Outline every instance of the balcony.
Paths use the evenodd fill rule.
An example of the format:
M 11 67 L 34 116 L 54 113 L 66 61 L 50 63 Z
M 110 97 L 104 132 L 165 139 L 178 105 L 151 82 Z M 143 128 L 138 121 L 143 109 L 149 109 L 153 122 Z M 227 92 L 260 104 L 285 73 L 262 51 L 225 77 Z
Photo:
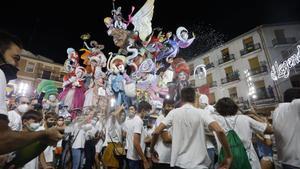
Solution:
M 252 69 L 249 70 L 250 75 L 252 76 L 264 73 L 268 72 L 267 65 L 262 65 L 256 68 Z
M 249 46 L 241 50 L 240 51 L 241 56 L 243 56 L 254 51 L 261 49 L 261 47 L 260 43 L 256 43 L 256 44 L 247 45 Z
M 214 67 L 214 63 L 212 61 L 211 63 L 207 64 L 205 68 L 208 70 L 209 69 Z
M 276 38 L 272 40 L 272 43 L 274 47 L 278 46 L 279 45 L 286 45 L 293 44 L 297 42 L 295 37 L 287 37 L 289 38 L 284 38 L 278 39 Z
M 254 100 L 255 99 L 251 99 L 252 103 L 256 106 L 260 106 L 264 105 L 266 106 L 270 106 L 276 103 L 276 101 L 274 97 L 264 96 L 266 97 L 258 97 L 258 98 Z
M 223 58 L 218 60 L 218 64 L 221 65 L 230 61 L 231 61 L 235 60 L 234 54 L 230 54 L 226 56 L 222 56 L 222 57 Z
M 234 81 L 240 80 L 239 76 L 240 76 L 238 71 L 236 71 L 231 73 L 230 73 L 226 75 L 226 78 L 222 78 L 221 81 L 222 84 L 226 84 Z
M 217 87 L 217 82 L 215 81 L 211 81 L 213 82 L 208 83 L 209 88 Z

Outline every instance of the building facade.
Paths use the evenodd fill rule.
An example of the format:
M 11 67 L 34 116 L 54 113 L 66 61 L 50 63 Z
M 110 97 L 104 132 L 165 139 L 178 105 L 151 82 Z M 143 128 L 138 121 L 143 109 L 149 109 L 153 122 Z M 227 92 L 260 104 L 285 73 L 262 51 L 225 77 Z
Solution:
M 200 64 L 206 64 L 207 76 L 203 79 L 196 79 L 192 76 L 190 76 L 190 83 L 197 88 L 203 88 L 205 85 L 209 90 L 209 96 L 211 104 L 213 104 L 219 99 L 223 97 L 229 97 L 236 101 L 241 107 L 247 108 L 251 105 L 258 109 L 271 109 L 275 107 L 277 102 L 282 100 L 282 93 L 288 88 L 292 87 L 291 81 L 287 79 L 275 81 L 270 77 L 270 69 L 275 61 L 282 62 L 284 58 L 284 53 L 300 40 L 300 24 L 279 24 L 275 25 L 266 25 L 260 26 L 233 39 L 216 48 L 212 49 L 207 52 L 196 57 L 188 62 L 191 69 Z M 293 74 L 299 74 L 299 69 L 296 73 L 296 68 Z
M 38 85 L 43 79 L 49 80 L 53 80 L 56 84 L 58 89 L 62 87 L 63 77 L 65 74 L 64 70 L 64 66 L 62 64 L 56 63 L 52 60 L 42 56 L 38 55 L 37 56 L 28 51 L 23 50 L 21 54 L 21 59 L 19 62 L 19 66 L 18 64 L 19 71 L 17 75 L 17 79 L 11 82 L 9 82 L 9 86 L 12 86 L 14 89 L 14 94 L 16 95 L 20 95 L 33 96 Z

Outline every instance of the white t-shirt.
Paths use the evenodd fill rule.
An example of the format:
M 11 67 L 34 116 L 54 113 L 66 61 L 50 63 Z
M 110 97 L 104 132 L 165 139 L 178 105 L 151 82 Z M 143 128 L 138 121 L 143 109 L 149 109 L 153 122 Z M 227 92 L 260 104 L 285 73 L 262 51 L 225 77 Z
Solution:
M 128 142 L 127 149 L 128 147 L 127 154 L 127 158 L 131 160 L 141 160 L 141 159 L 138 154 L 134 146 L 133 142 L 134 138 L 134 134 L 140 134 L 141 136 L 141 140 L 140 144 L 143 151 L 145 150 L 145 144 L 144 140 L 145 136 L 145 131 L 143 127 L 143 120 L 137 115 L 135 115 L 135 116 L 127 126 L 127 134 Z
M 231 129 L 229 127 L 233 128 L 234 130 L 240 138 L 243 143 L 248 155 L 249 160 L 250 158 L 250 163 L 252 167 L 252 169 L 259 169 L 261 168 L 259 160 L 252 143 L 252 136 L 254 132 L 263 133 L 266 129 L 267 125 L 268 124 L 259 122 L 245 115 L 239 115 L 224 117 L 220 115 L 214 115 L 213 117 L 218 121 L 222 128 L 224 128 L 225 132 L 227 132 Z M 217 139 L 218 146 L 218 150 L 220 151 L 221 145 Z M 228 127 L 225 121 L 225 117 L 230 126 Z
M 273 124 L 275 140 L 277 148 L 278 156 L 278 160 L 282 163 L 290 165 L 297 167 L 300 167 L 300 131 L 299 133 L 300 127 L 300 99 L 295 99 L 297 100 L 294 100 L 290 103 L 282 103 L 277 107 L 273 113 Z
M 128 127 L 131 122 L 133 118 L 126 117 L 126 119 L 123 126 L 122 130 L 126 132 L 127 134 Z M 125 145 L 126 143 L 125 147 L 126 151 L 128 149 L 129 139 L 131 139 L 127 136 L 126 135 L 126 140 Z
M 112 119 L 114 118 L 111 116 L 110 116 L 107 121 L 105 127 L 105 137 L 104 146 L 107 146 L 107 143 L 113 142 L 118 143 L 118 142 L 121 143 L 122 141 L 122 127 L 119 123 L 117 119 L 117 118 Z
M 157 144 L 155 146 L 155 150 L 156 150 L 159 156 L 159 163 L 170 164 L 171 158 L 171 146 L 173 145 L 164 143 L 160 135 L 157 142 Z M 161 122 L 161 121 L 165 119 L 165 116 L 161 114 L 157 119 L 155 123 L 155 128 L 158 127 Z M 170 128 L 165 131 L 171 132 L 171 126 Z
M 170 111 L 166 118 L 161 122 L 168 127 L 172 127 L 172 147 L 170 167 L 174 167 L 175 166 L 183 168 L 195 169 L 199 169 L 206 168 L 210 165 L 210 160 L 207 152 L 205 138 L 204 127 L 207 126 L 214 121 L 214 119 L 202 111 L 205 111 L 194 107 L 190 104 L 186 104 L 181 107 Z
M 54 147 L 52 146 L 47 146 L 47 147 L 43 152 L 45 159 L 45 160 L 48 164 L 48 162 L 53 162 L 54 160 Z M 46 129 L 44 128 L 46 127 L 42 126 L 38 128 L 37 131 L 41 131 Z
M 95 146 L 96 153 L 100 153 L 102 150 L 104 142 L 101 138 Z M 96 125 L 97 132 L 98 131 L 103 133 L 105 132 L 105 128 L 103 123 L 105 122 L 101 121 L 98 121 Z
M 38 161 L 38 157 L 37 157 L 33 159 L 29 162 L 25 164 L 22 168 L 23 169 L 39 169 Z
M 73 133 L 74 139 L 75 139 L 73 144 L 72 147 L 74 149 L 84 148 L 85 142 L 85 133 L 83 129 L 81 129 L 81 128 L 78 124 L 77 122 L 74 126 L 75 129 Z
M 22 122 L 21 115 L 17 112 L 14 110 L 12 110 L 8 112 L 8 116 L 9 122 L 8 126 L 12 129 L 10 130 L 17 131 L 21 131 L 22 129 Z
M 6 78 L 4 73 L 0 68 L 0 114 L 7 115 L 7 105 L 5 101 L 6 99 L 6 86 L 7 86 L 6 82 Z

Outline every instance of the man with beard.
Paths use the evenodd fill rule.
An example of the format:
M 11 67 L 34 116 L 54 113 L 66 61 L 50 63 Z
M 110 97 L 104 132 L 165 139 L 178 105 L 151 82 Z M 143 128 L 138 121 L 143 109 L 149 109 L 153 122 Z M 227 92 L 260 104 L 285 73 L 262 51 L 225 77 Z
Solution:
M 9 34 L 5 32 L 0 31 L 0 133 L 1 131 L 0 140 L 0 154 L 3 154 L 18 150 L 22 151 L 22 150 L 31 146 L 34 146 L 34 151 L 30 152 L 27 151 L 26 158 L 22 157 L 23 161 L 16 165 L 21 166 L 29 161 L 39 154 L 40 152 L 44 150 L 46 146 L 50 144 L 52 145 L 56 144 L 57 141 L 63 137 L 62 133 L 63 131 L 62 129 L 54 128 L 48 130 L 36 132 L 16 132 L 12 131 L 8 125 L 9 121 L 8 120 L 6 103 L 5 102 L 6 90 L 6 85 L 9 81 L 17 78 L 17 73 L 18 71 L 17 66 L 20 59 L 20 55 L 22 48 L 20 40 L 14 36 Z
M 153 169 L 170 169 L 171 151 L 171 133 L 170 135 L 171 128 L 164 130 L 159 136 L 158 140 L 155 146 L 155 151 L 156 149 L 159 156 L 159 161 L 155 161 L 155 159 L 153 159 Z M 170 111 L 174 109 L 174 101 L 165 99 L 163 103 L 163 110 L 162 114 L 160 114 L 155 123 L 155 127 L 158 127 L 161 122 L 162 121 L 163 121 Z

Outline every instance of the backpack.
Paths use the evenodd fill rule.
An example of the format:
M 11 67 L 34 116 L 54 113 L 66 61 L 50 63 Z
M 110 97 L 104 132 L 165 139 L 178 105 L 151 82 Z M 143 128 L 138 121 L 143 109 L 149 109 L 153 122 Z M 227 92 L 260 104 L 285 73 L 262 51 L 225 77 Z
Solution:
M 230 130 L 227 132 L 226 137 L 231 150 L 232 156 L 233 158 L 230 169 L 251 169 L 251 165 L 245 148 L 240 138 L 234 130 L 234 129 L 230 127 L 230 126 L 224 117 L 226 124 Z M 225 157 L 225 153 L 223 147 L 222 147 L 219 154 L 218 161 L 219 163 L 223 162 L 223 161 Z M 237 117 L 236 116 L 235 123 L 236 124 Z

